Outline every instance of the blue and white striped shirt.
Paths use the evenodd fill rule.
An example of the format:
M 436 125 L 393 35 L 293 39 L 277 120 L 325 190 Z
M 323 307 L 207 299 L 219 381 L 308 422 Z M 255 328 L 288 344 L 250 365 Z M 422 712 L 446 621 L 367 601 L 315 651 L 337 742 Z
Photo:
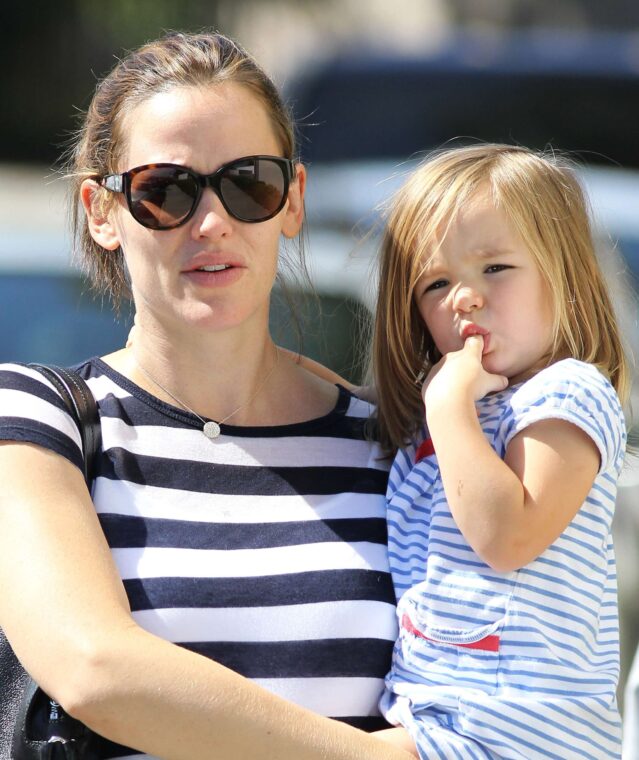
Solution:
M 399 604 L 400 634 L 381 707 L 389 721 L 407 726 L 423 758 L 466 760 L 609 760 L 620 756 L 620 724 L 615 693 L 620 668 L 615 565 L 611 535 L 617 480 L 623 463 L 626 435 L 622 410 L 612 384 L 594 367 L 569 358 L 550 366 L 525 383 L 486 397 L 476 404 L 483 432 L 501 458 L 513 436 L 533 423 L 545 419 L 563 419 L 583 429 L 597 445 L 602 464 L 584 504 L 559 538 L 535 560 L 516 572 L 497 573 L 479 559 L 456 526 L 446 500 L 434 452 L 415 463 L 416 446 L 399 452 L 392 467 L 388 492 L 389 560 Z M 469 452 L 468 467 L 474 466 Z

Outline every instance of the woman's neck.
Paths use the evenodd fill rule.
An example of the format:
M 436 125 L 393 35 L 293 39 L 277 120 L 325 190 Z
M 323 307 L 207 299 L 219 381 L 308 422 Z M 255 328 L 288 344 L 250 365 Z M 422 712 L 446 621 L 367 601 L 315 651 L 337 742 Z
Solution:
M 272 392 L 271 386 L 278 369 L 278 353 L 266 329 L 259 332 L 243 330 L 229 330 L 205 334 L 194 329 L 182 335 L 177 339 L 158 326 L 137 324 L 132 333 L 129 347 L 105 358 L 110 365 L 156 397 L 174 405 L 181 406 L 201 416 L 217 420 L 229 419 L 229 424 L 249 424 L 260 415 L 260 409 L 268 405 Z

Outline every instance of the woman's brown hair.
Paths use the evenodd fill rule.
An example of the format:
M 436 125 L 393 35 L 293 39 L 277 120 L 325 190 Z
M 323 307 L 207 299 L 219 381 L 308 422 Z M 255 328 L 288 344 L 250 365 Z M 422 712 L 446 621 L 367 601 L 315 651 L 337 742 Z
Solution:
M 264 105 L 285 158 L 294 158 L 295 146 L 293 122 L 274 84 L 251 56 L 237 43 L 221 34 L 204 32 L 196 34 L 171 33 L 130 53 L 99 83 L 83 123 L 70 150 L 68 173 L 71 181 L 71 224 L 75 250 L 97 289 L 111 296 L 117 306 L 123 295 L 130 295 L 122 249 L 106 252 L 91 238 L 86 218 L 79 201 L 82 181 L 123 170 L 118 165 L 126 148 L 126 118 L 134 108 L 157 93 L 180 87 L 210 86 L 228 82 L 240 84 L 249 89 Z M 106 191 L 102 199 L 103 204 L 113 203 Z

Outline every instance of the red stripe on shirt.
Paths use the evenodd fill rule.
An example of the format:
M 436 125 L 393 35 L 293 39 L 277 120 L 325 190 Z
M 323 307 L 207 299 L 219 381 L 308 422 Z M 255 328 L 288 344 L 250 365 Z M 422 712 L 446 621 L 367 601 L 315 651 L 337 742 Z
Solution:
M 449 642 L 436 640 L 428 637 L 416 628 L 406 613 L 402 617 L 401 624 L 403 628 L 412 634 L 420 638 L 440 644 L 447 644 L 453 646 L 457 646 L 465 648 L 478 649 L 484 651 L 490 651 L 495 652 L 499 651 L 500 636 L 496 634 L 489 635 L 475 642 L 467 643 Z
M 435 452 L 432 440 L 432 438 L 427 438 L 421 443 L 416 452 L 415 457 L 415 463 L 417 463 L 422 459 L 426 458 L 434 454 Z

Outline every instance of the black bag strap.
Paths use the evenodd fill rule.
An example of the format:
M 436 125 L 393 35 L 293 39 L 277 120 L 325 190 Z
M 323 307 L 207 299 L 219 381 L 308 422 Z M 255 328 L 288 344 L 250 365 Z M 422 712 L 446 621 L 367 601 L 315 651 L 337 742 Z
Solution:
M 67 715 L 60 705 L 46 695 L 31 678 L 27 680 L 20 703 L 14 728 L 11 755 L 12 760 L 94 760 L 98 757 L 95 744 L 99 737 L 80 722 Z M 86 382 L 74 371 L 52 365 L 30 364 L 30 368 L 35 369 L 48 379 L 61 396 L 80 432 L 83 452 L 83 472 L 89 491 L 97 473 L 97 459 L 101 446 L 101 429 L 97 403 Z
M 48 379 L 62 397 L 81 434 L 84 464 L 84 476 L 90 491 L 92 482 L 96 475 L 96 461 L 101 445 L 101 428 L 97 404 L 94 397 L 85 381 L 74 371 L 54 365 L 30 364 L 29 366 L 38 371 Z

